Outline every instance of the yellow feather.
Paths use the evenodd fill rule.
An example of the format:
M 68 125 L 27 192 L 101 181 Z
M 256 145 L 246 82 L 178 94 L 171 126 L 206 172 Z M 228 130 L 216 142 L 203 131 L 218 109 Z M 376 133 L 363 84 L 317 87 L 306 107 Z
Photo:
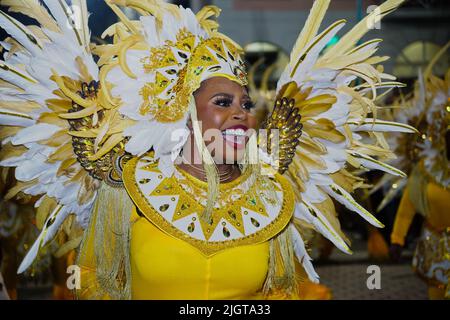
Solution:
M 107 75 L 111 70 L 112 69 L 118 65 L 118 61 L 115 61 L 111 63 L 103 66 L 100 70 L 99 76 L 100 84 L 100 90 L 98 100 L 99 98 L 99 101 L 105 100 L 101 104 L 103 107 L 108 109 L 112 107 L 117 106 L 119 102 L 111 96 L 109 89 L 110 89 L 107 83 L 106 79 Z
M 104 2 L 113 10 L 113 11 L 124 25 L 133 33 L 137 35 L 140 34 L 138 30 L 136 28 L 130 21 L 122 11 L 114 4 L 112 3 L 116 3 L 119 1 L 108 1 L 110 0 Z
M 59 167 L 56 175 L 58 176 L 67 175 L 67 169 L 68 169 L 73 165 L 77 163 L 77 159 L 75 158 L 71 158 L 64 160 Z
M 41 114 L 37 122 L 40 123 L 46 123 L 58 126 L 61 128 L 67 128 L 69 127 L 69 123 L 66 120 L 62 119 L 56 114 L 52 112 L 45 112 Z
M 4 140 L 6 138 L 16 134 L 22 129 L 22 127 L 8 126 L 1 126 L 0 129 L 0 140 Z
M 36 0 L 1 0 L 0 3 L 1 5 L 9 7 L 9 12 L 17 12 L 25 15 L 30 17 L 34 19 L 43 27 L 52 31 L 56 32 L 60 32 L 59 28 L 53 19 L 45 8 Z
M 335 143 L 340 143 L 345 141 L 345 137 L 342 133 L 335 129 L 335 126 L 333 122 L 327 119 L 321 119 L 310 122 L 304 122 L 303 125 L 304 125 L 303 129 L 309 136 L 314 137 L 325 139 L 331 141 Z
M 39 207 L 37 208 L 36 217 L 36 225 L 41 231 L 47 218 L 50 213 L 56 208 L 57 204 L 56 200 L 53 198 L 46 196 L 44 196 L 44 198 L 41 203 Z
M 62 257 L 71 251 L 77 248 L 80 244 L 83 237 L 84 236 L 80 236 L 66 242 L 58 248 L 58 249 L 54 255 L 56 258 L 60 258 Z
M 430 76 L 432 72 L 433 67 L 435 64 L 448 49 L 449 49 L 450 45 L 450 40 L 446 45 L 439 50 L 432 59 L 429 64 L 426 68 L 423 75 L 424 75 L 424 79 L 428 79 Z
M 70 141 L 71 141 L 71 137 L 68 135 L 66 130 L 61 130 L 53 134 L 49 139 L 41 141 L 40 140 L 40 144 L 45 145 L 52 147 L 58 147 Z
M 204 6 L 196 15 L 196 17 L 199 23 L 202 27 L 205 30 L 209 33 L 216 31 L 218 28 L 218 23 L 215 21 L 209 19 L 213 17 L 217 18 L 220 15 L 221 9 L 215 6 Z
M 29 149 L 22 145 L 14 146 L 9 142 L 6 144 L 2 145 L 1 149 L 0 150 L 0 160 L 2 161 L 9 158 L 21 156 L 23 154 Z
M 78 69 L 80 72 L 81 78 L 82 78 L 84 82 L 89 83 L 93 80 L 92 75 L 90 75 L 90 74 L 87 67 L 80 56 L 75 59 L 77 64 Z
M 127 60 L 127 56 L 126 56 L 128 49 L 129 49 L 141 39 L 135 35 L 134 37 L 130 37 L 120 45 L 120 48 L 118 56 L 120 66 L 123 72 L 133 79 L 137 79 L 136 75 L 132 72 L 128 65 Z
M 323 59 L 328 59 L 337 56 L 341 55 L 352 49 L 362 37 L 376 25 L 381 19 L 383 17 L 396 9 L 400 5 L 405 1 L 403 0 L 387 0 L 382 4 L 375 10 L 373 11 L 357 24 L 344 36 L 340 40 L 333 48 L 324 54 Z
M 113 148 L 120 142 L 124 139 L 124 138 L 121 133 L 117 133 L 110 136 L 102 146 L 97 153 L 90 157 L 89 158 L 90 161 L 94 161 L 97 160 L 107 153 Z
M 325 146 L 321 143 L 316 140 L 318 139 L 313 139 L 310 137 L 306 135 L 302 135 L 300 139 L 300 143 L 301 149 L 303 149 L 316 154 L 323 155 L 327 153 L 327 150 Z M 300 156 L 302 155 L 297 155 Z
M 77 196 L 78 204 L 82 205 L 86 203 L 90 200 L 95 196 L 95 192 L 99 187 L 99 185 L 100 181 L 91 177 L 86 171 L 85 175 L 82 181 L 82 185 L 79 191 Z
M 56 162 L 57 161 L 63 161 L 69 158 L 73 158 L 74 156 L 72 145 L 69 141 L 67 143 L 63 145 L 60 147 L 48 157 L 47 162 L 52 163 Z
M 340 224 L 333 202 L 329 196 L 326 196 L 327 200 L 324 201 L 320 203 L 314 204 L 316 208 L 322 212 L 326 219 L 341 238 L 350 246 L 351 242 L 348 237 L 347 238 L 343 232 L 342 232 Z
M 196 17 L 199 22 L 200 23 L 212 17 L 216 17 L 216 18 L 220 15 L 221 11 L 222 10 L 218 7 L 213 5 L 206 5 L 208 6 L 204 6 L 196 15 Z
M 15 186 L 10 189 L 9 189 L 8 193 L 4 196 L 4 200 L 9 200 L 16 196 L 18 193 L 38 183 L 38 179 L 35 179 L 31 181 L 23 182 L 19 181 Z
M 87 108 L 92 107 L 95 103 L 95 101 L 91 101 L 84 99 L 75 93 L 71 91 L 67 88 L 65 83 L 63 79 L 58 75 L 54 69 L 52 69 L 52 74 L 53 72 L 52 78 L 56 83 L 60 89 L 68 98 L 72 100 L 79 105 L 85 108 Z
M 97 135 L 98 130 L 90 129 L 92 130 L 74 131 L 68 131 L 68 134 L 75 137 L 88 138 L 95 138 Z
M 79 111 L 70 113 L 60 114 L 59 117 L 63 119 L 78 119 L 83 118 L 89 116 L 98 111 L 99 107 L 96 105 L 92 105 L 94 106 L 88 107 Z
M 0 100 L 0 108 L 3 108 L 8 110 L 15 111 L 21 113 L 28 113 L 36 109 L 40 108 L 39 104 L 33 101 L 25 101 L 27 102 L 21 101 L 10 101 Z
M 330 2 L 330 0 L 316 0 L 311 10 L 303 28 L 291 52 L 290 61 L 293 62 L 297 60 L 300 53 L 304 48 L 316 35 L 319 29 L 321 23 L 324 17 Z
M 53 111 L 53 112 L 58 114 L 67 112 L 68 110 L 72 108 L 72 101 L 64 97 L 64 99 L 49 99 L 45 101 L 48 108 Z

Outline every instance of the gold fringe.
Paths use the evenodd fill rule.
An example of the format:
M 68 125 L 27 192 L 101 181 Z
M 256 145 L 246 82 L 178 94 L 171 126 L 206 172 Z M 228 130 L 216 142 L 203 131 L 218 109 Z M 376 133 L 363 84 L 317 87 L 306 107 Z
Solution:
M 289 227 L 286 227 L 284 230 L 270 241 L 270 246 L 269 269 L 267 277 L 263 287 L 263 293 L 266 297 L 270 293 L 282 291 L 288 296 L 298 295 L 298 288 L 296 279 L 295 262 L 292 239 Z
M 77 265 L 82 266 L 93 266 L 95 270 L 95 295 L 87 298 L 96 299 L 107 296 L 112 299 L 121 300 L 131 299 L 131 273 L 129 240 L 130 242 L 130 217 L 133 205 L 132 202 L 124 188 L 115 188 L 102 183 L 97 195 L 89 225 L 84 234 L 77 261 Z
M 297 293 L 297 285 L 295 267 L 295 260 L 291 235 L 287 226 L 282 232 L 270 240 L 269 263 L 269 270 L 263 288 L 263 294 L 266 296 L 272 292 L 284 291 L 287 296 L 291 296 Z M 263 193 L 264 197 L 259 197 L 265 202 L 267 198 L 279 206 L 279 202 L 274 185 L 268 175 L 262 174 L 261 165 L 258 158 L 258 148 L 256 133 L 251 136 L 247 145 L 246 152 L 240 166 L 242 172 L 245 170 L 251 170 L 250 179 L 249 183 L 255 186 L 255 193 L 259 194 Z
M 219 178 L 217 168 L 213 159 L 204 142 L 203 137 L 197 116 L 196 106 L 194 97 L 191 94 L 189 105 L 189 109 L 192 122 L 193 125 L 194 137 L 206 174 L 207 181 L 208 185 L 208 190 L 207 201 L 204 212 L 202 213 L 201 218 L 205 221 L 209 223 L 212 218 L 212 213 L 213 209 L 218 197 L 219 193 Z

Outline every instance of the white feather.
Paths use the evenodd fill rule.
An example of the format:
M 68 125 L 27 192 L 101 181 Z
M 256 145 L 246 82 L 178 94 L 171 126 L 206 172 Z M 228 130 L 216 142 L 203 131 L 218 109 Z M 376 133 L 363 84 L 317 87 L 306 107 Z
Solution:
M 322 191 L 323 190 L 340 203 L 344 205 L 348 209 L 353 211 L 359 214 L 363 218 L 371 224 L 377 227 L 384 227 L 384 225 L 379 221 L 369 212 L 356 202 L 350 194 L 337 184 L 333 184 L 329 186 L 321 186 Z
M 39 123 L 26 128 L 21 130 L 16 134 L 12 140 L 13 145 L 19 145 L 38 141 L 47 139 L 51 137 L 55 133 L 63 129 L 58 126 L 44 123 Z
M 297 203 L 295 210 L 295 217 L 303 220 L 309 223 L 313 224 L 317 231 L 329 240 L 337 247 L 342 251 L 348 254 L 352 253 L 350 249 L 343 239 L 340 237 L 336 231 L 328 221 L 320 210 L 310 203 L 302 202 L 304 203 Z M 315 216 L 310 212 L 312 211 L 315 215 Z
M 365 168 L 373 170 L 378 170 L 386 172 L 393 175 L 402 177 L 406 177 L 406 174 L 400 170 L 392 166 L 382 162 L 374 159 L 366 155 L 353 151 L 348 150 L 349 154 L 356 158 L 361 165 Z
M 406 124 L 395 122 L 380 120 L 376 120 L 369 118 L 362 121 L 350 120 L 348 122 L 349 126 L 352 131 L 362 131 L 385 132 L 395 132 L 412 133 L 416 133 L 417 131 L 415 128 Z
M 52 239 L 66 217 L 69 213 L 65 207 L 58 205 L 49 216 L 46 221 L 43 229 L 38 237 L 26 255 L 19 267 L 17 273 L 20 274 L 24 272 L 33 262 L 37 256 L 40 249 L 51 239 Z
M 291 231 L 292 238 L 294 250 L 296 256 L 298 260 L 302 265 L 310 280 L 315 283 L 319 283 L 319 276 L 314 269 L 311 258 L 307 252 L 304 242 L 295 226 L 291 223 L 289 227 Z
M 20 22 L 14 18 L 0 10 L 0 25 L 7 33 L 21 44 L 25 48 L 30 52 L 34 54 L 38 53 L 42 47 L 42 43 L 29 29 Z

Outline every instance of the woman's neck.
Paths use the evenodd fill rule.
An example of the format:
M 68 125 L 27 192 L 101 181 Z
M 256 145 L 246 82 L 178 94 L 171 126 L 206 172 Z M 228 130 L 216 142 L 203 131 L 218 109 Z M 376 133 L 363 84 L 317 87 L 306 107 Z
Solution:
M 179 168 L 198 179 L 203 181 L 207 181 L 206 170 L 202 162 L 201 157 L 198 152 L 195 146 L 191 146 L 187 143 L 184 147 L 178 166 Z M 215 164 L 217 169 L 220 182 L 229 182 L 239 177 L 241 173 L 238 165 L 233 163 L 234 164 Z
M 216 164 L 217 169 L 220 182 L 230 182 L 239 177 L 241 174 L 238 164 Z M 195 164 L 188 160 L 183 157 L 182 162 L 178 166 L 179 168 L 198 179 L 203 181 L 207 181 L 206 171 L 203 164 Z

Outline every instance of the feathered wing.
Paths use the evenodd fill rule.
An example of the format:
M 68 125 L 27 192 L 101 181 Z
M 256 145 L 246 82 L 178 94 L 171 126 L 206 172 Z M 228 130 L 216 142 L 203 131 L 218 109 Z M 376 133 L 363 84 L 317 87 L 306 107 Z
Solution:
M 292 51 L 289 63 L 278 81 L 276 97 L 296 101 L 292 110 L 296 109 L 301 117 L 302 133 L 291 162 L 285 175 L 290 178 L 297 192 L 297 203 L 294 218 L 311 225 L 344 252 L 351 252 L 341 231 L 332 200 L 336 201 L 358 214 L 374 226 L 381 227 L 381 223 L 371 214 L 354 200 L 350 193 L 357 188 L 365 186 L 363 180 L 352 173 L 353 169 L 381 170 L 397 176 L 404 176 L 405 173 L 381 161 L 394 157 L 385 140 L 384 132 L 416 132 L 413 127 L 393 122 L 377 120 L 376 115 L 377 108 L 375 101 L 378 89 L 391 88 L 399 85 L 392 76 L 383 73 L 375 65 L 387 58 L 374 55 L 381 40 L 377 39 L 356 45 L 377 19 L 391 11 L 401 4 L 402 0 L 388 0 L 380 6 L 381 16 L 369 15 L 352 29 L 330 50 L 321 55 L 328 43 L 345 24 L 345 20 L 339 20 L 317 35 L 321 21 L 330 1 L 326 0 L 317 0 L 314 4 L 309 17 Z M 310 269 L 309 258 L 305 253 L 302 245 L 300 233 L 295 234 L 296 230 L 292 228 L 296 241 L 295 249 L 297 257 L 303 257 L 304 266 L 313 281 L 318 279 Z M 355 84 L 357 78 L 359 85 Z
M 2 142 L 1 167 L 15 167 L 17 185 L 9 191 L 8 197 L 13 197 L 19 192 L 40 197 L 36 204 L 37 208 L 54 208 L 48 215 L 44 215 L 45 221 L 40 235 L 27 254 L 18 271 L 22 272 L 32 263 L 40 248 L 53 238 L 69 214 L 75 214 L 77 222 L 82 226 L 86 226 L 95 199 L 99 181 L 93 178 L 77 159 L 76 148 L 73 138 L 79 135 L 97 136 L 91 131 L 78 131 L 80 121 L 97 121 L 100 128 L 103 120 L 108 117 L 108 111 L 104 112 L 106 104 L 102 104 L 102 93 L 91 91 L 99 79 L 99 70 L 90 52 L 88 30 L 77 30 L 70 16 L 71 12 L 65 1 L 43 0 L 49 11 L 37 0 L 1 1 L 10 11 L 23 13 L 35 19 L 39 25 L 26 26 L 4 12 L 0 12 L 0 25 L 11 36 L 1 43 L 5 51 L 4 60 L 0 61 L 0 129 Z M 102 148 L 108 143 L 108 139 L 99 141 L 97 150 L 103 152 Z M 104 139 L 112 135 L 106 132 Z M 87 12 L 83 12 L 83 17 L 87 17 Z M 93 131 L 100 130 L 93 126 Z M 80 7 L 86 9 L 85 3 Z M 96 157 L 98 153 L 90 156 Z
M 176 72 L 182 72 L 180 66 L 186 64 L 187 58 L 198 43 L 213 37 L 222 40 L 225 49 L 225 42 L 233 44 L 232 40 L 217 32 L 218 24 L 212 18 L 217 16 L 221 10 L 209 5 L 195 15 L 192 11 L 160 0 L 135 1 L 127 0 L 110 0 L 106 2 L 121 21 L 105 30 L 104 35 L 113 36 L 113 44 L 95 47 L 89 43 L 90 33 L 88 29 L 86 0 L 71 1 L 78 6 L 78 20 L 74 22 L 71 7 L 63 0 L 43 0 L 45 7 L 37 0 L 5 1 L 11 11 L 24 13 L 37 21 L 39 25 L 25 26 L 5 13 L 0 12 L 0 25 L 12 36 L 0 44 L 6 49 L 5 60 L 0 62 L 0 117 L 2 148 L 1 166 L 16 168 L 17 185 L 8 196 L 20 192 L 41 197 L 36 205 L 53 209 L 46 218 L 42 232 L 20 267 L 19 273 L 30 265 L 41 247 L 51 239 L 69 214 L 75 214 L 82 227 L 87 226 L 100 187 L 106 184 L 113 187 L 121 186 L 121 169 L 125 154 L 140 155 L 152 148 L 159 159 L 159 168 L 169 176 L 173 170 L 173 154 L 177 154 L 186 140 L 186 119 L 189 113 L 181 108 L 160 108 L 164 101 L 173 102 L 168 92 L 178 86 Z M 142 15 L 138 21 L 130 21 L 117 5 L 132 8 Z M 176 41 L 179 36 L 185 41 L 176 43 L 183 47 L 163 53 L 170 65 L 164 65 L 160 50 L 170 48 L 164 45 Z M 232 68 L 217 59 L 214 63 L 222 67 Z M 155 107 L 159 118 L 146 109 Z M 164 83 L 167 89 L 163 92 L 156 86 Z M 100 59 L 95 63 L 90 49 Z M 178 136 L 173 137 L 161 132 L 171 132 Z M 171 109 L 175 114 L 168 114 L 165 109 Z

